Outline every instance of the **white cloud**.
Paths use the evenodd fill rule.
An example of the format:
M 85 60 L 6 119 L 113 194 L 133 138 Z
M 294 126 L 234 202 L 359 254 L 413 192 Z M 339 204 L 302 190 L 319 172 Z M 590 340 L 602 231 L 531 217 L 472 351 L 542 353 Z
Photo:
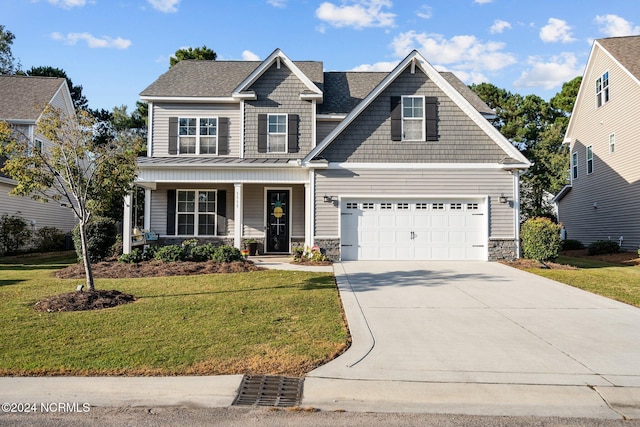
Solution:
M 616 15 L 611 14 L 602 16 L 596 15 L 595 22 L 600 25 L 600 31 L 608 37 L 625 36 L 636 35 L 640 34 L 640 26 L 634 26 L 632 23 Z
M 519 79 L 514 82 L 514 87 L 518 88 L 531 87 L 540 87 L 545 90 L 549 90 L 557 87 L 579 75 L 581 75 L 583 70 L 578 65 L 578 61 L 576 55 L 572 53 L 564 53 L 553 57 L 547 62 L 538 57 L 530 57 L 528 61 L 531 67 L 522 73 Z
M 506 21 L 497 19 L 493 22 L 495 23 L 490 27 L 490 33 L 495 34 L 504 32 L 505 29 L 511 29 L 512 27 L 510 23 Z
M 86 0 L 48 0 L 49 3 L 55 6 L 59 6 L 64 8 L 81 7 L 86 5 Z
M 286 7 L 287 1 L 288 0 L 267 0 L 267 3 L 272 6 L 275 7 L 282 8 Z
M 248 50 L 244 50 L 242 53 L 242 59 L 248 61 L 256 61 L 260 60 L 259 56 L 256 54 Z
M 423 5 L 416 13 L 418 17 L 425 19 L 430 19 L 432 16 L 432 7 L 427 5 Z
M 370 27 L 391 27 L 395 25 L 394 20 L 396 15 L 382 10 L 384 8 L 390 8 L 393 3 L 389 0 L 351 0 L 349 5 L 345 4 L 338 6 L 329 2 L 325 2 L 320 5 L 316 11 L 316 16 L 321 20 L 335 27 L 352 27 L 359 29 Z
M 483 43 L 474 36 L 466 35 L 455 36 L 450 39 L 446 39 L 442 35 L 436 34 L 417 33 L 413 30 L 396 36 L 391 45 L 394 50 L 394 54 L 399 57 L 404 57 L 413 49 L 419 50 L 430 63 L 445 66 L 450 66 L 458 70 L 472 70 L 477 73 L 484 71 L 497 71 L 517 62 L 512 54 L 503 52 L 504 43 L 494 42 Z
M 492 2 L 494 0 L 474 0 L 475 3 L 480 4 L 487 4 Z
M 363 64 L 356 67 L 349 71 L 367 71 L 384 72 L 388 72 L 394 69 L 398 64 L 398 62 L 380 62 L 373 64 Z
M 150 5 L 155 9 L 162 12 L 167 13 L 175 13 L 178 11 L 177 7 L 181 0 L 147 0 Z
M 542 41 L 551 43 L 560 41 L 564 43 L 567 43 L 575 41 L 575 37 L 573 39 L 571 31 L 572 27 L 568 25 L 566 21 L 559 19 L 553 18 L 549 18 L 547 25 L 541 28 L 539 35 Z
M 110 37 L 104 36 L 101 38 L 97 38 L 89 33 L 68 33 L 66 36 L 58 32 L 53 32 L 51 36 L 53 40 L 62 41 L 70 45 L 75 45 L 79 41 L 85 40 L 89 48 L 105 48 L 126 49 L 133 43 L 129 40 L 123 39 L 120 36 L 114 39 Z

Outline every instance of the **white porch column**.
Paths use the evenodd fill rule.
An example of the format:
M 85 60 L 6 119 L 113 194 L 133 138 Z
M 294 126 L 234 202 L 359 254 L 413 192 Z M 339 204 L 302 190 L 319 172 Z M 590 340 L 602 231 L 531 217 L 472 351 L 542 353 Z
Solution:
M 305 183 L 305 246 L 313 247 L 314 243 L 315 206 L 315 173 L 313 169 L 309 169 L 309 183 Z
M 132 232 L 131 224 L 132 206 L 132 200 L 131 193 L 129 193 L 124 196 L 124 206 L 123 225 L 122 223 L 123 231 L 123 253 L 128 254 L 131 252 L 132 244 L 131 246 Z
M 234 183 L 234 246 L 239 249 L 242 249 L 243 212 L 243 183 Z
M 145 188 L 144 211 L 144 223 L 143 228 L 146 230 L 151 230 L 150 219 L 151 221 L 151 191 L 153 191 L 149 188 Z

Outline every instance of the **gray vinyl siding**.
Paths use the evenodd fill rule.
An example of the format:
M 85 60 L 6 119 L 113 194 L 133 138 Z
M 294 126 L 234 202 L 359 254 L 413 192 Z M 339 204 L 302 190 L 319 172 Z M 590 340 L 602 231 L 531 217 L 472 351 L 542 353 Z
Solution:
M 303 158 L 312 148 L 312 114 L 315 104 L 300 99 L 300 94 L 308 88 L 287 68 L 282 64 L 279 70 L 275 64 L 270 68 L 249 88 L 256 93 L 257 101 L 245 101 L 245 157 L 252 158 L 276 157 L 281 158 Z M 295 114 L 299 115 L 298 144 L 299 151 L 295 153 L 258 153 L 258 115 L 270 113 L 287 114 Z
M 514 238 L 514 212 L 512 203 L 502 204 L 498 202 L 499 197 L 504 194 L 513 202 L 513 176 L 507 172 L 496 170 L 415 170 L 410 169 L 400 170 L 358 170 L 354 171 L 344 170 L 332 170 L 316 171 L 316 188 L 315 237 L 339 237 L 339 205 L 322 201 L 324 195 L 339 196 L 370 196 L 374 197 L 384 195 L 405 197 L 459 195 L 485 197 L 489 195 L 489 238 Z
M 53 107 L 61 109 L 69 114 L 74 112 L 74 107 L 71 100 L 62 95 L 67 91 L 62 90 L 58 90 L 56 94 L 52 99 L 50 103 Z
M 587 245 L 597 240 L 618 240 L 622 235 L 624 250 L 636 251 L 640 245 L 640 175 L 638 146 L 640 142 L 640 105 L 637 101 L 640 97 L 640 85 L 600 49 L 596 48 L 593 54 L 592 62 L 583 79 L 583 86 L 574 113 L 572 128 L 567 136 L 571 141 L 571 153 L 578 153 L 578 178 L 572 180 L 572 189 L 559 203 L 559 219 L 565 226 L 568 238 L 578 240 Z M 609 72 L 610 101 L 597 109 L 595 91 L 595 81 L 605 72 Z M 586 157 L 586 147 L 591 145 L 593 149 L 593 174 L 587 174 Z M 609 136 L 614 132 L 616 141 L 614 154 L 609 152 Z
M 240 157 L 240 143 L 241 125 L 239 104 L 169 104 L 153 103 L 153 144 L 152 157 L 162 157 L 169 156 L 168 146 L 169 140 L 169 117 L 224 117 L 229 118 L 229 154 L 223 157 Z
M 4 183 L 0 183 L 0 214 L 17 215 L 21 217 L 29 224 L 32 220 L 35 221 L 35 231 L 45 226 L 54 227 L 66 233 L 72 230 L 75 226 L 77 222 L 71 209 L 61 207 L 58 203 L 52 202 L 45 203 L 39 202 L 29 198 L 9 195 L 8 193 L 13 190 L 14 186 Z
M 319 144 L 341 121 L 326 121 L 318 121 L 316 126 L 316 130 L 317 138 L 316 140 Z
M 408 68 L 364 110 L 323 152 L 322 156 L 332 162 L 375 162 L 398 163 L 430 162 L 445 163 L 496 163 L 506 156 L 505 152 L 463 111 L 418 68 L 413 75 Z M 417 95 L 438 98 L 438 141 L 412 142 L 391 140 L 390 98 L 402 95 Z
M 188 190 L 195 189 L 226 190 L 226 211 L 227 221 L 226 236 L 233 236 L 234 224 L 234 189 L 233 185 L 225 184 L 215 184 L 159 184 L 156 190 L 151 191 L 151 220 L 150 224 L 151 230 L 161 235 L 166 235 L 167 229 L 167 190 L 174 189 L 183 189 Z M 220 221 L 220 216 L 217 220 Z

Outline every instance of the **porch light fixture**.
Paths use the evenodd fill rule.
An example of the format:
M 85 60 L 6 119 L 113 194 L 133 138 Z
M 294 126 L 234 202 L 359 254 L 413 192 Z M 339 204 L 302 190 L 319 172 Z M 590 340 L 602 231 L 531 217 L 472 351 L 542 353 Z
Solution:
M 508 197 L 503 194 L 501 194 L 501 196 L 499 198 L 499 202 L 504 204 L 508 202 Z
M 323 201 L 326 203 L 332 203 L 334 201 L 333 196 L 327 195 L 325 194 L 323 198 Z

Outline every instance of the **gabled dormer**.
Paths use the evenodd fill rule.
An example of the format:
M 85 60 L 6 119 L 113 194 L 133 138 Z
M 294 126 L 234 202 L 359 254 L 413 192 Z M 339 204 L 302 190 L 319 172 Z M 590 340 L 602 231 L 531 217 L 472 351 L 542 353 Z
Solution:
M 316 105 L 323 102 L 323 94 L 320 87 L 323 77 L 322 62 L 293 62 L 279 49 L 277 49 L 254 70 L 234 91 L 234 97 L 243 97 L 244 130 L 244 157 L 270 157 L 295 159 L 304 157 L 315 145 L 315 133 Z

